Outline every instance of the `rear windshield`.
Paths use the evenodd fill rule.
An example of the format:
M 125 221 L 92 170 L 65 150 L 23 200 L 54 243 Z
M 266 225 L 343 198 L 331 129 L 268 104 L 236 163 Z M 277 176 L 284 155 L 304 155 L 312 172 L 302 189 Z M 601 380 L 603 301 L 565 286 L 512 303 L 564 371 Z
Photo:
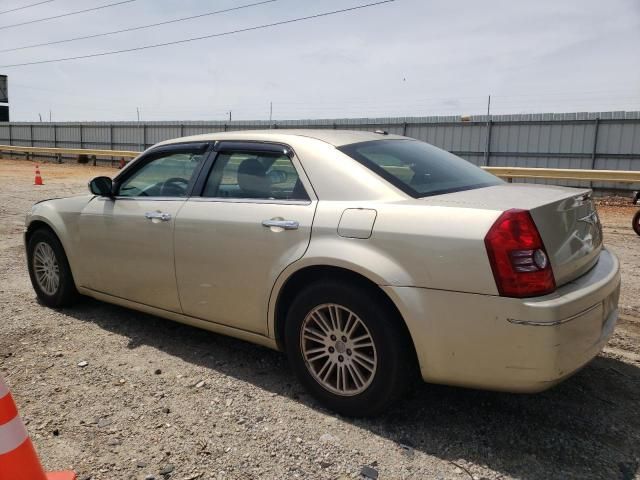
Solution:
M 426 143 L 412 140 L 377 140 L 341 146 L 339 150 L 361 163 L 414 198 L 472 189 L 501 184 L 503 181 L 457 156 Z

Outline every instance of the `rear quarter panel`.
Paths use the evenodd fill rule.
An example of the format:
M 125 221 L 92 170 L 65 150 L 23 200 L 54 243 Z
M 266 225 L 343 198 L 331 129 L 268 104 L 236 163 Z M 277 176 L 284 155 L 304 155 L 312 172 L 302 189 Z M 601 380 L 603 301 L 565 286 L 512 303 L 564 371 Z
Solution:
M 269 304 L 269 331 L 271 336 L 275 336 L 275 306 L 281 288 L 296 271 L 317 265 L 341 267 L 360 274 L 380 286 L 409 287 L 420 287 L 428 289 L 483 293 L 490 295 L 498 294 L 484 244 L 484 236 L 501 212 L 466 208 L 424 206 L 417 201 L 383 202 L 318 201 L 309 247 L 302 258 L 287 267 L 278 278 L 272 292 Z M 347 238 L 339 235 L 338 226 L 344 210 L 358 208 L 377 211 L 370 238 Z M 426 310 L 420 313 L 422 323 L 433 323 L 436 319 Z M 402 312 L 406 306 L 397 305 Z M 396 303 L 399 298 L 391 298 Z
M 309 248 L 302 259 L 295 264 L 295 270 L 311 265 L 331 265 L 350 269 L 365 276 L 379 285 L 409 286 L 489 294 L 494 295 L 498 294 L 484 244 L 484 236 L 501 212 L 475 209 L 423 205 L 416 201 L 390 202 L 359 202 L 319 201 L 315 216 Z M 371 236 L 367 238 L 348 238 L 338 235 L 338 225 L 345 210 L 356 208 L 375 210 L 376 214 Z
M 402 284 L 394 279 L 389 279 L 388 285 L 409 286 L 496 295 L 498 293 L 488 259 L 484 242 L 485 235 L 501 212 L 492 210 L 426 205 L 421 204 L 417 201 L 409 201 L 380 206 L 371 238 L 371 247 L 385 252 L 385 256 L 407 273 L 408 278 Z

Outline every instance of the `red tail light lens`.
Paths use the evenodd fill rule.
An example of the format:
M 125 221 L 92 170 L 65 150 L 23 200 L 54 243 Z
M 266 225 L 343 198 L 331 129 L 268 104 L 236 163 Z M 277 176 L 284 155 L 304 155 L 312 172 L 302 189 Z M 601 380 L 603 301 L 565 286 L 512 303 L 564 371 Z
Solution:
M 503 296 L 522 298 L 542 295 L 550 293 L 556 289 L 555 280 L 545 248 L 536 226 L 529 212 L 524 210 L 513 209 L 503 213 L 492 226 L 485 238 L 485 243 L 489 259 L 499 293 Z

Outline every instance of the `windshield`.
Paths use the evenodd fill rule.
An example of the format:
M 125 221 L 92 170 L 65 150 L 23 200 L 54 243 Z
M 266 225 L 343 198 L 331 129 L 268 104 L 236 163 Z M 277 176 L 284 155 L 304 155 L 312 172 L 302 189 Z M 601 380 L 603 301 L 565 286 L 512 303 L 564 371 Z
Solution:
M 421 197 L 490 186 L 504 183 L 500 179 L 459 157 L 424 142 L 411 140 L 377 140 L 341 146 L 339 150 L 361 163 L 406 193 L 414 197 Z

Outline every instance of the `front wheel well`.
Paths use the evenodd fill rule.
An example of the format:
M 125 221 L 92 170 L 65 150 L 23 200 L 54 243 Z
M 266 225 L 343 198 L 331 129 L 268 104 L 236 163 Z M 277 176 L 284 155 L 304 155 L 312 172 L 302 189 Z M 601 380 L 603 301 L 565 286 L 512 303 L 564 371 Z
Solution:
M 33 220 L 28 226 L 26 232 L 25 239 L 25 243 L 28 244 L 29 240 L 34 232 L 40 229 L 48 230 L 52 233 L 59 239 L 59 238 L 55 231 L 46 222 L 39 220 Z
M 277 345 L 280 350 L 285 350 L 284 334 L 287 314 L 292 303 L 298 293 L 312 283 L 322 281 L 337 281 L 352 285 L 356 285 L 368 291 L 373 296 L 381 300 L 388 310 L 400 324 L 406 340 L 410 346 L 417 364 L 417 356 L 412 339 L 403 317 L 393 301 L 377 284 L 361 274 L 344 268 L 324 265 L 317 265 L 303 268 L 290 276 L 280 290 L 275 307 L 275 332 Z

